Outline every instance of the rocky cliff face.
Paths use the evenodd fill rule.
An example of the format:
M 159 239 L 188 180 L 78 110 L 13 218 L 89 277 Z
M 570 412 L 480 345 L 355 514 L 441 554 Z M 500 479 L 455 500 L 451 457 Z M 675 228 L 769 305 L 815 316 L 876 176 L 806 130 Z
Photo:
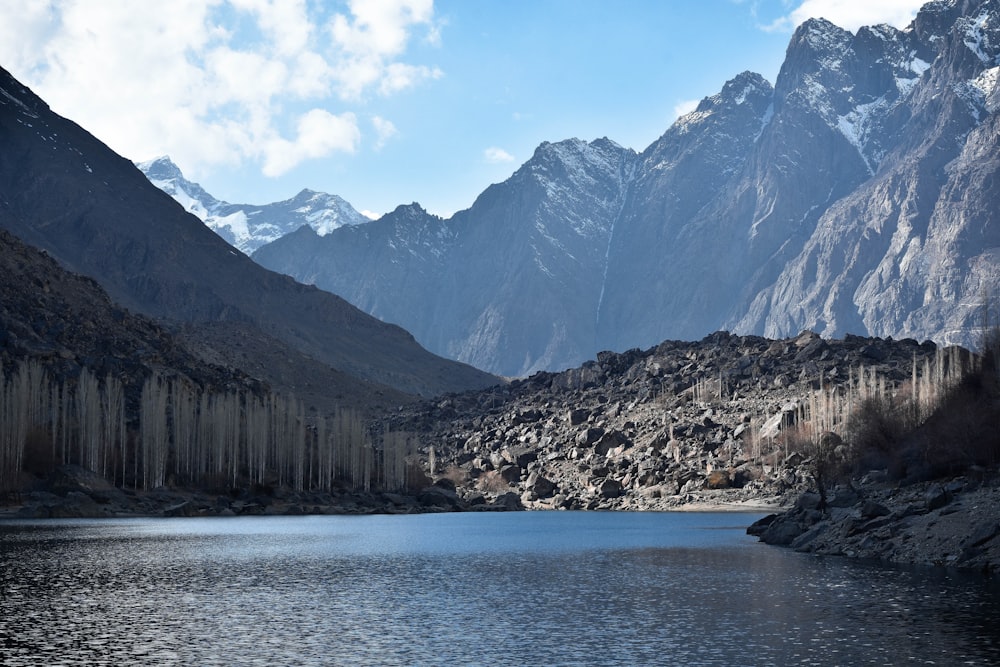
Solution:
M 607 140 L 546 144 L 506 182 L 487 189 L 471 207 L 450 219 L 404 224 L 389 221 L 336 230 L 320 244 L 307 233 L 288 236 L 260 249 L 254 257 L 266 266 L 335 291 L 363 309 L 409 328 L 430 349 L 509 376 L 572 366 L 601 350 L 653 345 L 666 338 L 696 339 L 717 328 L 781 338 L 809 328 L 833 337 L 849 333 L 902 336 L 968 344 L 976 342 L 983 295 L 1000 292 L 997 79 L 1000 63 L 1000 7 L 995 0 L 957 0 L 928 3 L 906 31 L 878 25 L 851 33 L 822 20 L 809 20 L 795 31 L 774 87 L 755 73 L 741 73 L 637 156 Z
M 4 71 L 0 70 L 0 207 L 0 225 L 29 244 L 45 250 L 71 271 L 95 278 L 117 303 L 139 313 L 186 324 L 191 328 L 228 328 L 231 341 L 241 340 L 248 328 L 318 362 L 310 366 L 332 367 L 353 378 L 385 385 L 411 394 L 430 394 L 490 385 L 497 379 L 470 367 L 432 355 L 418 345 L 409 333 L 369 316 L 338 297 L 264 269 L 234 249 L 147 180 L 140 171 L 75 124 L 54 114 L 44 102 Z M 284 354 L 274 360 L 280 367 L 260 369 L 274 386 L 295 393 L 296 374 Z M 238 351 L 230 350 L 231 358 L 238 361 Z
M 196 216 L 233 246 L 248 254 L 260 247 L 306 225 L 322 236 L 342 226 L 359 224 L 369 220 L 339 196 L 305 189 L 290 199 L 265 205 L 233 204 L 216 199 L 198 184 L 187 180 L 168 156 L 136 164 L 152 183 L 171 196 L 189 212 Z

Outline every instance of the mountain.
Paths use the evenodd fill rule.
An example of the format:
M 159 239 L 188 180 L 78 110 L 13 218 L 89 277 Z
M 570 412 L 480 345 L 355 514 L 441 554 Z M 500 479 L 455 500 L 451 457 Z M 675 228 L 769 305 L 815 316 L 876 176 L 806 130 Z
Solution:
M 134 388 L 155 370 L 169 369 L 203 385 L 252 387 L 247 377 L 224 366 L 208 364 L 182 345 L 172 333 L 151 319 L 131 313 L 115 304 L 93 279 L 68 272 L 44 252 L 25 244 L 5 230 L 0 230 L 0 269 L 5 278 L 0 284 L 0 369 L 10 373 L 21 362 L 35 361 L 45 365 L 56 377 L 77 377 L 83 368 L 102 378 L 110 374 Z
M 485 190 L 470 208 L 443 221 L 409 205 L 371 223 L 338 229 L 322 237 L 304 228 L 257 249 L 253 258 L 267 267 L 336 292 L 364 310 L 408 328 L 428 349 L 508 376 L 575 366 L 601 350 L 647 347 L 665 339 L 696 339 L 718 329 L 782 339 L 809 328 L 831 338 L 850 333 L 976 344 L 984 300 L 1000 292 L 1000 166 L 997 76 L 1000 63 L 1000 9 L 996 0 L 953 0 L 927 3 L 904 31 L 884 25 L 846 31 L 825 20 L 811 20 L 796 28 L 774 85 L 750 71 L 737 75 L 638 155 L 607 140 L 544 143 L 510 179 Z
M 412 394 L 429 395 L 491 385 L 497 379 L 473 368 L 434 356 L 419 346 L 408 332 L 365 314 L 338 297 L 264 269 L 233 248 L 154 185 L 132 163 L 119 156 L 79 126 L 53 113 L 46 104 L 7 72 L 0 69 L 0 201 L 0 226 L 29 244 L 45 250 L 71 272 L 93 277 L 121 307 L 182 326 L 186 337 L 240 368 L 257 366 L 262 379 L 283 390 L 295 391 L 314 369 L 332 368 L 352 378 L 355 386 L 374 384 Z M 257 346 L 269 341 L 280 343 L 271 366 L 260 368 Z M 320 363 L 302 364 L 303 357 Z M 341 385 L 350 393 L 352 384 Z
M 136 164 L 154 185 L 169 194 L 189 212 L 196 216 L 233 246 L 248 254 L 261 246 L 307 225 L 323 236 L 342 226 L 359 224 L 369 220 L 341 197 L 305 189 L 290 199 L 265 205 L 233 204 L 216 199 L 199 185 L 186 179 L 179 168 L 167 156 Z

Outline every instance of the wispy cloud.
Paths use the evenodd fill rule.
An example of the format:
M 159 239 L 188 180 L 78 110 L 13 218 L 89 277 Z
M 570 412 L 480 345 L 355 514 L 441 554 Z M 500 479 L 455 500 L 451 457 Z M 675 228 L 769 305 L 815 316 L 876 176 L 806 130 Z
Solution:
M 515 160 L 514 156 L 502 148 L 496 147 L 490 147 L 484 150 L 484 157 L 487 163 L 507 163 L 512 162 Z
M 376 133 L 376 137 L 375 146 L 376 150 L 382 149 L 390 139 L 398 134 L 398 130 L 392 122 L 379 116 L 374 116 L 371 121 Z
M 805 0 L 790 4 L 789 12 L 760 27 L 767 31 L 790 31 L 809 18 L 824 18 L 843 28 L 854 31 L 862 26 L 886 23 L 901 29 L 910 23 L 926 0 L 880 0 L 876 3 L 869 0 Z
M 309 159 L 356 151 L 362 141 L 356 113 L 369 95 L 393 95 L 444 75 L 437 66 L 407 61 L 408 45 L 422 35 L 431 42 L 440 38 L 432 0 L 351 0 L 341 13 L 331 13 L 324 4 L 297 0 L 174 0 L 154 3 L 125 0 L 0 0 L 0 62 L 45 98 L 56 111 L 72 117 L 124 155 L 137 160 L 168 152 L 185 170 L 195 174 L 215 164 L 256 163 L 266 175 L 278 176 Z M 378 145 L 395 133 L 391 121 L 380 119 L 373 137 Z
M 684 100 L 679 102 L 674 106 L 673 111 L 676 119 L 695 110 L 701 100 Z

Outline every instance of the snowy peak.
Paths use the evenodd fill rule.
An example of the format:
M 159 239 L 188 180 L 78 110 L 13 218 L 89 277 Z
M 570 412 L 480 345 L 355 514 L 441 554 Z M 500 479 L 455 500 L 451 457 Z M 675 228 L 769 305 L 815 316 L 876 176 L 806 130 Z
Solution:
M 719 94 L 703 101 L 702 105 L 712 100 L 715 104 L 726 103 L 737 105 L 749 104 L 753 106 L 759 106 L 766 107 L 773 93 L 773 89 L 770 83 L 759 74 L 749 71 L 745 71 L 726 83 Z
M 169 156 L 160 156 L 148 161 L 137 163 L 137 167 L 146 174 L 148 178 L 153 179 L 166 181 L 171 180 L 184 179 L 183 174 L 177 165 L 173 163 Z
M 342 226 L 359 224 L 369 221 L 340 196 L 304 189 L 290 199 L 265 205 L 233 204 L 216 199 L 199 185 L 186 179 L 178 166 L 167 155 L 136 165 L 152 183 L 175 199 L 187 211 L 196 216 L 233 246 L 248 254 L 260 247 L 305 225 L 311 227 L 318 235 L 325 235 Z
M 544 188 L 550 196 L 558 197 L 557 191 L 568 188 L 574 190 L 598 187 L 610 176 L 614 181 L 625 177 L 626 165 L 634 160 L 636 154 L 633 150 L 624 148 L 606 137 L 589 142 L 574 138 L 555 143 L 545 142 L 539 145 L 531 159 L 522 166 L 513 178 L 517 179 L 519 175 L 527 175 Z
M 226 202 L 221 202 L 210 195 L 197 183 L 192 182 L 186 179 L 178 166 L 167 156 L 161 156 L 152 160 L 135 164 L 152 183 L 175 199 L 186 211 L 194 215 L 204 222 L 215 217 L 220 207 L 225 206 Z
M 707 119 L 713 116 L 736 116 L 745 117 L 748 113 L 755 118 L 762 118 L 773 101 L 773 89 L 771 84 L 760 75 L 749 71 L 745 71 L 725 84 L 719 93 L 705 98 L 699 103 L 695 110 L 679 118 L 675 127 L 682 132 L 701 131 Z

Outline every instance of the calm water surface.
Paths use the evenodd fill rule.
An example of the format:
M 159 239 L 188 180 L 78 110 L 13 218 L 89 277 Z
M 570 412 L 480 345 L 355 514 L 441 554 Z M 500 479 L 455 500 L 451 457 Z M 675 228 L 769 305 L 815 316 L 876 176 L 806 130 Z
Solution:
M 554 512 L 401 516 L 90 520 L 0 522 L 0 664 L 7 665 L 701 665 L 815 665 L 1000 664 L 1000 587 L 997 580 L 927 569 L 897 569 L 809 556 L 759 544 L 743 533 L 755 514 L 634 514 Z

